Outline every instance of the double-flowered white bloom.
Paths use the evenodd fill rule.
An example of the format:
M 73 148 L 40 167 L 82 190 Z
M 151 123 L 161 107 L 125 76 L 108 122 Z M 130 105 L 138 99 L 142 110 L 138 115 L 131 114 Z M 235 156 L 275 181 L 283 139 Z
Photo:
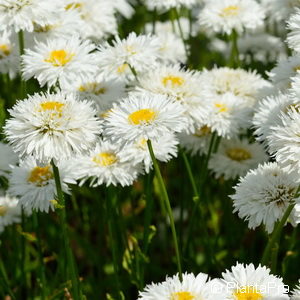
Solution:
M 151 140 L 156 139 L 169 132 L 180 132 L 187 129 L 188 123 L 185 113 L 185 109 L 180 103 L 166 97 L 166 96 L 147 93 L 132 93 L 119 104 L 113 107 L 106 118 L 104 134 L 115 140 L 120 140 L 126 142 L 134 142 L 141 139 Z
M 139 296 L 138 300 L 168 300 L 172 299 L 177 300 L 199 300 L 197 299 L 214 300 L 220 299 L 221 295 L 214 292 L 214 287 L 218 286 L 214 281 L 210 281 L 207 274 L 201 273 L 197 275 L 185 273 L 182 276 L 182 280 L 181 282 L 178 275 L 171 277 L 167 277 L 165 281 L 157 284 L 154 283 L 147 285 L 143 291 L 139 292 Z
M 41 26 L 44 26 L 48 24 L 53 24 L 56 20 L 57 14 L 63 10 L 62 1 L 56 0 L 49 1 L 47 0 L 0 0 L 0 30 L 12 30 L 17 32 L 21 30 L 26 31 L 32 32 L 34 29 L 34 24 L 37 24 Z
M 260 265 L 256 267 L 252 264 L 246 265 L 238 263 L 236 265 L 222 274 L 224 285 L 224 291 L 223 296 L 219 299 L 234 300 L 243 300 L 248 299 L 255 300 L 264 299 L 289 300 L 288 291 L 286 287 L 283 282 L 282 278 L 274 275 L 270 274 L 271 270 L 269 268 Z
M 11 196 L 5 195 L 0 195 L 0 233 L 4 231 L 5 227 L 12 224 L 21 222 L 21 208 L 18 204 L 18 199 L 10 197 Z
M 296 202 L 297 208 L 294 208 L 290 218 L 292 224 L 299 223 L 299 217 L 297 211 L 299 208 L 299 198 L 294 199 L 295 193 L 299 184 L 299 180 L 297 174 L 293 173 L 289 173 L 281 168 L 277 163 L 266 163 L 253 170 L 249 171 L 245 177 L 241 178 L 235 189 L 235 194 L 230 197 L 233 199 L 234 212 L 238 212 L 239 217 L 248 221 L 248 227 L 252 229 L 264 224 L 268 233 L 272 232 L 275 224 L 279 219 L 280 221 L 289 205 Z
M 260 26 L 263 25 L 263 21 L 265 17 L 265 12 L 263 7 L 254 0 L 216 0 L 212 1 L 206 1 L 206 4 L 203 9 L 199 15 L 199 23 L 203 26 L 208 29 L 212 29 L 214 32 L 221 33 L 231 34 L 234 29 L 237 33 L 242 33 L 246 29 L 254 30 Z
M 21 161 L 19 166 L 13 167 L 9 182 L 10 184 L 9 192 L 10 194 L 19 198 L 19 204 L 26 210 L 30 211 L 35 210 L 43 212 L 48 212 L 55 209 L 56 197 L 56 186 L 52 166 L 49 164 L 39 164 L 32 157 L 28 157 L 23 161 Z M 72 172 L 70 168 L 70 163 L 61 161 L 57 166 L 59 168 L 62 190 L 66 193 L 70 192 L 67 183 L 74 184 L 77 182 L 73 178 Z
M 95 55 L 90 52 L 95 50 L 95 46 L 88 40 L 82 41 L 76 36 L 69 38 L 49 39 L 45 42 L 38 42 L 33 49 L 26 49 L 25 53 L 22 57 L 22 74 L 25 80 L 27 80 L 33 77 L 37 79 L 42 87 L 46 84 L 50 87 L 57 83 L 62 84 L 80 78 L 84 79 L 86 77 L 97 72 L 98 68 L 95 64 Z
M 107 186 L 111 185 L 115 185 L 127 186 L 132 184 L 142 170 L 140 165 L 127 160 L 122 160 L 124 153 L 119 143 L 113 143 L 109 141 L 99 141 L 93 149 L 86 155 L 77 157 L 71 162 L 74 172 L 81 185 L 89 180 L 92 187 L 96 187 L 103 184 Z
M 231 179 L 235 179 L 239 176 L 244 176 L 249 170 L 257 167 L 261 163 L 267 161 L 267 156 L 264 151 L 264 148 L 260 144 L 254 143 L 250 144 L 247 139 L 239 140 L 241 139 L 229 140 L 225 140 L 223 139 L 219 145 L 217 153 L 212 154 L 212 156 L 209 162 L 209 167 L 214 173 L 217 178 L 219 178 L 223 176 L 225 180 Z
M 137 35 L 133 32 L 128 35 L 127 38 L 121 40 L 117 35 L 112 43 L 112 45 L 107 42 L 100 46 L 97 56 L 98 64 L 100 71 L 106 76 L 114 76 L 119 78 L 132 80 L 134 77 L 130 68 L 134 69 L 138 74 L 154 68 L 160 55 L 159 51 L 160 45 L 158 38 L 150 35 Z
M 11 117 L 6 123 L 5 128 L 5 133 L 7 138 L 14 150 L 22 156 L 32 155 L 38 160 L 47 162 L 53 158 L 57 160 L 68 158 L 76 154 L 81 154 L 87 151 L 94 146 L 97 138 L 101 132 L 101 121 L 95 117 L 96 111 L 92 105 L 92 102 L 78 100 L 73 94 L 58 93 L 54 94 L 48 93 L 43 94 L 36 94 L 16 103 L 10 111 Z

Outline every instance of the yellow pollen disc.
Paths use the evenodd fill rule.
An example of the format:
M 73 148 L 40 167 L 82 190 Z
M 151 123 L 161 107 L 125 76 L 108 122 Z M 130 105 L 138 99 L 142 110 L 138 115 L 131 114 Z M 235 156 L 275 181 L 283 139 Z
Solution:
M 219 14 L 222 17 L 227 17 L 234 16 L 238 15 L 240 7 L 239 9 L 239 7 L 235 5 L 233 5 L 223 8 Z
M 95 82 L 91 82 L 80 86 L 79 89 L 80 92 L 90 92 L 96 95 L 104 94 L 106 92 L 106 88 L 99 86 L 99 84 Z
M 141 138 L 143 139 L 139 140 L 137 144 L 138 146 L 139 147 L 143 149 L 145 149 L 145 148 L 147 145 L 147 139 Z
M 218 112 L 227 112 L 228 110 L 228 108 L 225 104 L 221 103 L 215 103 L 215 107 L 218 108 Z
M 64 106 L 64 103 L 62 103 L 54 101 L 50 101 L 48 102 L 44 102 L 40 104 L 40 106 L 43 111 L 54 110 L 58 112 L 61 112 Z
M 237 161 L 242 161 L 250 159 L 252 157 L 251 153 L 246 150 L 242 148 L 231 148 L 226 151 L 226 155 L 231 159 Z
M 98 154 L 91 160 L 97 164 L 101 166 L 109 166 L 117 162 L 117 158 L 115 154 L 108 152 L 103 152 Z
M 171 84 L 173 88 L 174 87 L 177 86 L 181 86 L 183 85 L 185 81 L 182 77 L 169 75 L 167 76 L 162 78 L 162 82 L 164 86 L 167 86 Z
M 9 46 L 5 44 L 1 44 L 0 47 L 0 59 L 6 56 L 9 56 L 11 52 L 11 50 Z
M 67 64 L 67 63 L 71 61 L 74 55 L 73 53 L 68 53 L 67 51 L 63 50 L 55 50 L 51 51 L 48 58 L 43 61 L 50 63 L 55 67 L 63 66 Z
M 173 294 L 172 295 L 171 299 L 174 300 L 192 300 L 196 298 L 189 292 L 178 292 Z
M 0 205 L 0 217 L 1 217 L 5 216 L 8 210 L 9 209 L 5 206 Z
M 234 293 L 235 297 L 236 300 L 259 300 L 263 299 L 263 295 L 254 287 L 250 286 L 249 286 L 239 289 Z
M 42 167 L 37 167 L 33 168 L 29 175 L 28 180 L 28 182 L 34 183 L 37 186 L 43 186 L 47 185 L 49 180 L 52 179 L 53 179 L 53 174 L 51 170 L 51 166 L 49 164 L 48 166 Z
M 133 46 L 129 46 L 129 45 L 125 47 L 125 49 L 129 54 L 134 55 L 137 53 L 134 49 Z
M 155 119 L 156 115 L 156 114 L 153 110 L 149 109 L 142 109 L 132 113 L 128 116 L 128 120 L 129 120 L 131 124 L 138 125 L 144 123 L 149 123 Z
M 294 72 L 296 72 L 300 71 L 300 66 L 297 66 L 293 68 Z
M 298 103 L 294 103 L 296 104 L 291 104 L 287 106 L 284 110 L 285 114 L 286 113 L 290 110 L 294 110 L 293 109 L 297 112 L 299 113 L 300 111 L 300 104 Z
M 117 68 L 117 72 L 120 73 L 124 73 L 127 69 L 129 67 L 128 64 L 125 63 L 123 64 Z
M 211 132 L 211 128 L 206 125 L 200 128 L 195 131 L 194 136 L 201 137 L 209 135 Z
M 73 3 L 68 4 L 65 8 L 66 10 L 75 9 L 80 9 L 83 5 L 83 4 L 78 2 L 78 3 L 75 2 Z

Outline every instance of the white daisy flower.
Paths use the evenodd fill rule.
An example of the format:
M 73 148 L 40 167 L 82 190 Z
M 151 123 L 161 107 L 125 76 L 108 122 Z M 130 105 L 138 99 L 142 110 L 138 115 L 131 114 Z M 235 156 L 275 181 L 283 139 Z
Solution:
M 168 10 L 172 8 L 179 8 L 183 6 L 189 8 L 196 4 L 197 2 L 197 0 L 166 0 L 162 1 L 158 0 L 146 0 L 146 4 L 149 9 L 151 10 L 155 9 L 162 10 Z
M 289 110 L 285 114 L 281 114 L 281 119 L 282 123 L 275 126 L 271 127 L 271 131 L 267 138 L 268 143 L 269 147 L 271 153 L 273 153 L 277 161 L 284 167 L 293 169 L 300 173 L 300 149 L 299 145 L 300 139 L 299 134 L 300 118 L 299 109 L 299 105 L 291 106 Z
M 13 167 L 9 181 L 10 185 L 8 193 L 19 198 L 19 204 L 25 209 L 30 211 L 35 210 L 43 212 L 48 212 L 55 209 L 56 188 L 53 171 L 51 165 L 37 164 L 35 160 L 31 156 L 20 162 L 20 166 Z M 70 163 L 61 161 L 58 165 L 62 189 L 65 193 L 69 193 L 68 183 L 72 184 L 76 184 L 76 181 L 72 178 L 69 165 Z
M 260 99 L 261 90 L 265 88 L 270 87 L 270 83 L 262 78 L 261 76 L 254 71 L 248 71 L 241 69 L 233 69 L 226 67 L 220 68 L 214 68 L 211 70 L 205 70 L 201 75 L 201 80 L 206 89 L 207 93 L 211 93 L 213 97 L 215 96 L 222 95 L 229 92 L 241 98 L 246 106 L 253 107 L 256 102 Z
M 275 223 L 280 220 L 281 220 L 288 206 L 296 201 L 299 203 L 299 198 L 295 199 L 293 198 L 299 184 L 298 176 L 294 173 L 289 173 L 281 168 L 277 163 L 267 163 L 259 165 L 257 169 L 248 172 L 245 177 L 241 178 L 235 189 L 235 194 L 230 196 L 233 200 L 234 212 L 238 212 L 239 217 L 248 221 L 248 226 L 250 229 L 254 229 L 262 224 L 264 224 L 268 233 L 272 233 Z M 290 217 L 293 224 L 300 222 L 294 209 Z
M 288 21 L 288 23 L 287 28 L 291 31 L 288 33 L 287 42 L 289 46 L 289 47 L 298 52 L 300 52 L 300 10 L 298 7 L 295 11 L 296 13 L 292 15 Z
M 56 21 L 56 17 L 59 12 L 63 10 L 63 7 L 61 2 L 57 0 L 50 1 L 46 0 L 0 0 L 0 30 L 8 30 L 12 29 L 17 32 L 21 30 L 25 31 L 32 32 L 34 28 L 34 23 L 44 26 L 46 24 L 51 24 Z
M 240 97 L 236 96 L 231 93 L 227 93 L 216 96 L 208 97 L 212 104 L 212 109 L 205 123 L 212 131 L 216 131 L 218 135 L 229 139 L 236 137 L 240 134 L 241 130 L 246 129 L 250 124 L 250 118 L 252 110 L 244 104 L 244 100 Z
M 5 227 L 12 224 L 21 222 L 21 208 L 18 204 L 18 200 L 15 198 L 10 197 L 7 195 L 1 195 L 0 198 L 0 233 L 4 231 Z
M 79 101 L 74 95 L 70 94 L 59 93 L 55 94 L 46 93 L 44 94 L 35 94 L 22 101 L 18 101 L 10 111 L 12 118 L 7 121 L 5 127 L 5 133 L 14 150 L 22 156 L 32 155 L 38 160 L 47 162 L 53 158 L 57 160 L 68 158 L 76 154 L 81 154 L 92 148 L 101 130 L 101 121 L 95 117 L 96 112 L 91 103 L 87 101 Z
M 87 99 L 93 101 L 98 109 L 98 113 L 109 110 L 115 102 L 119 102 L 126 94 L 126 89 L 125 82 L 116 79 L 112 77 L 110 78 L 99 75 L 97 76 L 91 76 L 87 78 L 83 79 L 79 78 L 71 82 L 66 83 L 61 86 L 61 89 L 66 92 L 76 92 L 81 100 Z
M 62 38 L 67 39 L 71 36 L 78 35 L 78 34 L 82 35 L 81 33 L 84 27 L 84 23 L 79 13 L 75 10 L 64 10 L 57 13 L 57 17 L 56 21 L 50 24 L 45 24 L 42 26 L 38 24 L 34 23 L 34 29 L 31 33 L 26 35 L 26 39 L 30 42 L 26 42 L 26 47 L 28 43 L 29 44 L 34 44 L 36 41 L 41 42 L 45 42 L 49 39 L 58 39 Z
M 271 133 L 271 127 L 282 124 L 282 121 L 280 117 L 282 113 L 286 113 L 290 108 L 299 103 L 299 100 L 290 96 L 289 94 L 285 93 L 279 93 L 276 95 L 272 95 L 263 99 L 263 100 L 259 102 L 255 111 L 252 122 L 255 130 L 254 134 L 255 134 L 257 140 L 266 144 L 266 140 L 267 136 Z
M 238 41 L 238 48 L 240 56 L 240 61 L 245 61 L 250 64 L 251 64 L 253 60 L 265 63 L 267 61 L 273 61 L 286 59 L 287 56 L 286 51 L 286 46 L 279 37 L 269 34 L 265 32 L 259 33 L 255 32 L 254 34 L 248 34 L 239 38 Z M 226 46 L 227 49 L 227 43 Z
M 200 11 L 199 18 L 199 23 L 203 26 L 208 29 L 212 29 L 214 32 L 221 33 L 231 34 L 234 29 L 237 33 L 242 33 L 245 29 L 249 29 L 253 30 L 264 24 L 265 12 L 263 7 L 254 0 L 216 0 L 212 1 L 206 1 L 204 8 Z
M 87 41 L 82 42 L 78 37 L 74 36 L 69 39 L 49 39 L 46 43 L 38 42 L 35 46 L 33 50 L 29 49 L 25 49 L 25 53 L 22 57 L 22 74 L 25 80 L 27 80 L 33 77 L 37 79 L 41 86 L 48 85 L 49 87 L 55 85 L 56 83 L 63 84 L 66 82 L 74 80 L 79 77 L 83 79 L 87 76 L 97 73 L 98 69 L 95 63 L 95 54 L 89 53 L 95 49 L 95 47 L 91 42 Z
M 288 292 L 283 282 L 282 278 L 271 274 L 270 273 L 271 270 L 264 266 L 259 265 L 256 269 L 253 264 L 246 265 L 238 263 L 236 265 L 222 274 L 223 279 L 226 286 L 227 298 L 223 294 L 223 299 L 241 300 L 246 299 L 252 300 L 267 299 L 285 300 L 289 299 L 287 294 Z
M 166 281 L 156 284 L 153 283 L 146 286 L 144 290 L 139 292 L 139 296 L 138 300 L 158 300 L 156 299 L 165 300 L 196 300 L 200 299 L 211 300 L 215 300 L 219 299 L 220 295 L 215 294 L 213 290 L 213 281 L 209 281 L 208 275 L 203 273 L 199 273 L 196 277 L 193 273 L 184 273 L 182 276 L 182 280 L 181 282 L 177 274 L 172 277 L 166 277 Z
M 273 21 L 284 21 L 293 13 L 295 8 L 300 8 L 300 5 L 299 0 L 284 0 L 286 1 L 278 0 L 261 0 L 262 5 L 265 7 L 268 17 Z
M 255 143 L 250 144 L 247 139 L 226 140 L 222 139 L 220 145 L 219 145 L 217 153 L 212 154 L 211 158 L 209 162 L 209 169 L 214 173 L 216 178 L 224 177 L 225 180 L 231 179 L 235 179 L 240 176 L 244 176 L 250 169 L 256 168 L 259 164 L 264 162 L 268 160 L 268 158 L 264 151 L 264 147 L 259 144 Z
M 128 1 L 129 0 L 117 0 L 110 2 L 114 9 L 126 18 L 128 19 L 131 18 L 134 13 L 134 9 Z
M 76 174 L 77 179 L 81 180 L 80 185 L 84 184 L 88 180 L 90 180 L 90 186 L 95 187 L 104 184 L 107 186 L 112 185 L 116 186 L 118 184 L 124 187 L 125 186 L 132 185 L 141 171 L 140 165 L 135 165 L 131 162 L 121 160 L 123 151 L 117 143 L 112 143 L 108 141 L 101 141 L 96 144 L 95 149 L 91 150 L 88 155 L 77 157 L 71 162 Z
M 208 152 L 212 134 L 211 128 L 209 128 L 209 127 L 205 125 L 200 127 L 193 130 L 193 134 L 187 133 L 182 133 L 178 134 L 179 142 L 180 142 L 180 146 L 187 150 L 189 152 L 191 152 L 191 155 L 195 155 L 200 154 L 200 155 L 205 154 Z
M 160 55 L 159 50 L 160 46 L 159 40 L 155 37 L 148 35 L 141 35 L 137 36 L 133 31 L 127 38 L 122 40 L 117 36 L 110 46 L 109 42 L 100 46 L 97 59 L 99 68 L 104 75 L 105 76 L 114 76 L 123 79 L 133 80 L 134 77 L 130 69 L 130 66 L 139 74 L 151 69 L 155 68 L 158 59 Z
M 0 33 L 0 73 L 3 74 L 9 74 L 9 78 L 14 78 L 19 71 L 20 65 L 19 47 L 14 34 L 11 34 L 6 31 Z
M 121 161 L 127 161 L 136 164 L 143 163 L 146 173 L 148 173 L 152 167 L 152 161 L 147 145 L 147 140 L 143 138 L 133 143 L 126 145 L 123 150 L 122 153 Z M 158 161 L 167 162 L 173 158 L 177 156 L 178 147 L 178 141 L 176 137 L 173 133 L 166 133 L 161 136 L 154 140 L 153 139 L 152 145 L 155 156 Z
M 117 2 L 113 3 L 112 1 L 108 0 L 82 0 L 78 1 L 70 0 L 64 0 L 66 10 L 76 10 L 80 15 L 83 22 L 83 26 L 80 31 L 82 38 L 87 38 L 95 40 L 100 40 L 107 37 L 107 36 L 117 34 L 117 20 L 114 14 Z
M 12 147 L 8 145 L 1 142 L 0 143 L 0 176 L 4 176 L 6 177 L 10 171 L 11 170 L 10 165 L 13 165 L 17 163 L 18 162 L 18 158 L 17 154 L 13 151 Z
M 292 56 L 287 58 L 287 59 L 279 61 L 276 66 L 271 71 L 267 73 L 275 88 L 275 90 L 284 92 L 286 90 L 292 87 L 291 86 L 292 79 L 300 74 L 300 55 L 294 55 Z
M 186 71 L 178 65 L 169 66 L 159 65 L 155 70 L 146 72 L 141 76 L 139 77 L 138 90 L 145 90 L 152 93 L 165 95 L 179 102 L 184 106 L 187 115 L 191 124 L 195 122 L 202 124 L 206 119 L 210 111 L 211 107 L 210 103 L 205 99 L 206 95 L 204 92 L 205 87 L 201 83 L 201 76 L 199 72 L 190 71 Z
M 298 285 L 293 289 L 291 299 L 289 300 L 300 300 L 300 279 L 299 281 L 299 285 Z
M 179 103 L 173 101 L 162 95 L 158 95 L 147 93 L 131 94 L 118 105 L 115 105 L 106 118 L 105 129 L 104 133 L 112 139 L 114 140 L 119 139 L 128 142 L 134 142 L 141 139 L 151 140 L 156 139 L 168 132 L 180 132 L 186 130 L 188 125 L 187 119 L 184 114 L 185 112 L 184 107 Z

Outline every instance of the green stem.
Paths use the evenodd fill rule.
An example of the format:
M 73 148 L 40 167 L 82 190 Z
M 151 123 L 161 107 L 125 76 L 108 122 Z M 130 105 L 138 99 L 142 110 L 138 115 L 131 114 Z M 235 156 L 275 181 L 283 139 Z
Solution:
M 47 298 L 47 290 L 46 292 L 47 286 L 46 281 L 45 268 L 43 259 L 43 255 L 41 241 L 41 237 L 40 228 L 38 222 L 38 218 L 37 213 L 35 210 L 33 213 L 33 222 L 34 226 L 37 236 L 37 245 L 39 257 L 38 256 L 39 262 L 38 269 L 41 282 L 40 286 L 41 290 L 41 299 L 44 300 Z
M 26 299 L 27 299 L 27 278 L 25 270 L 26 262 L 26 249 L 27 247 L 25 238 L 23 234 L 21 234 L 21 270 L 22 278 L 23 282 L 21 292 L 23 298 Z M 22 232 L 26 232 L 25 225 L 25 213 L 23 208 L 22 207 L 21 218 L 21 224 Z
M 25 49 L 24 40 L 24 35 L 23 31 L 19 31 L 18 35 L 19 43 L 19 52 L 21 57 L 24 53 L 24 47 Z M 23 100 L 26 96 L 27 92 L 27 86 L 26 81 L 23 80 L 21 76 L 21 81 L 20 90 L 21 88 L 20 96 Z
M 236 31 L 234 30 L 233 30 L 230 36 L 230 39 L 232 44 L 231 48 L 231 52 L 229 64 L 229 67 L 235 68 L 239 67 L 240 63 L 239 58 L 238 41 L 238 35 Z
M 185 52 L 187 60 L 188 60 L 189 54 L 189 52 L 187 46 L 186 40 L 185 40 L 182 28 L 180 21 L 180 16 L 178 11 L 175 7 L 174 9 L 174 14 L 176 18 L 177 25 L 178 27 L 180 36 L 184 45 Z
M 177 264 L 178 271 L 180 280 L 182 280 L 182 273 L 181 262 L 178 244 L 177 236 L 176 232 L 174 219 L 170 202 L 166 187 L 163 180 L 158 163 L 157 162 L 153 149 L 152 144 L 150 140 L 148 140 L 147 143 L 148 148 L 154 167 L 154 168 L 162 194 L 165 204 L 169 218 L 172 234 L 175 248 Z
M 75 300 L 82 300 L 82 294 L 79 280 L 73 254 L 72 251 L 68 234 L 67 222 L 66 215 L 66 211 L 64 195 L 62 189 L 59 171 L 53 160 L 51 160 L 56 187 L 57 193 L 57 197 L 59 204 L 60 208 L 58 213 L 62 230 L 62 235 L 64 242 L 65 254 L 67 262 L 67 268 L 68 272 L 65 272 L 66 277 L 68 277 L 68 273 L 71 276 L 72 288 L 74 295 Z
M 116 217 L 113 211 L 113 207 L 112 203 L 116 202 L 115 201 L 116 194 L 112 192 L 110 188 L 108 188 L 106 200 L 108 223 L 108 228 L 110 244 L 112 249 L 112 253 L 114 272 L 116 284 L 116 287 L 119 292 L 120 288 L 119 269 L 118 249 L 116 233 L 115 232 L 114 221 Z
M 2 259 L 0 259 L 0 282 L 2 286 L 3 284 L 3 290 L 7 292 L 13 300 L 16 300 L 16 298 L 13 293 L 10 287 L 10 285 L 5 267 L 3 263 Z
M 194 196 L 193 197 L 194 202 L 197 202 L 199 198 L 199 193 L 196 185 L 196 181 L 195 181 L 191 167 L 191 166 L 187 157 L 186 153 L 182 150 L 181 149 L 181 154 L 183 158 L 184 162 L 188 175 L 190 182 L 192 186 Z
M 208 153 L 206 157 L 204 163 L 202 171 L 201 169 L 200 180 L 201 180 L 200 185 L 200 194 L 198 195 L 198 199 L 194 203 L 190 220 L 188 228 L 187 235 L 186 243 L 184 253 L 186 253 L 188 248 L 196 218 L 197 209 L 199 209 L 201 214 L 200 199 L 203 194 L 204 185 L 205 183 L 208 171 L 208 165 L 211 155 L 213 152 L 216 136 L 216 135 L 215 131 L 212 135 L 210 142 Z M 203 226 L 202 227 L 204 231 L 205 237 L 205 241 L 206 239 L 208 244 L 210 241 L 206 226 L 203 219 L 203 214 L 200 219 L 201 222 Z M 209 250 L 209 254 L 213 261 L 213 255 L 212 255 Z
M 281 234 L 282 230 L 290 215 L 295 205 L 296 204 L 291 204 L 287 209 L 284 214 L 281 220 L 276 226 L 270 239 L 264 252 L 261 262 L 262 265 L 268 265 L 269 263 L 271 251 L 274 249 L 275 244 L 279 241 Z
M 135 80 L 138 81 L 138 76 L 136 71 L 135 68 L 128 63 L 126 61 L 126 63 L 129 67 L 131 71 L 134 76 Z

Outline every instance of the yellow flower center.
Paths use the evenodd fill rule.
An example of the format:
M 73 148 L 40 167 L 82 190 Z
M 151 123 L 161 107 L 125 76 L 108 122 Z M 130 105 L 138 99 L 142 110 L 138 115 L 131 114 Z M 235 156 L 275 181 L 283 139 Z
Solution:
M 81 9 L 83 5 L 83 4 L 79 2 L 75 3 L 77 2 L 75 2 L 68 4 L 65 8 L 66 10 L 75 9 Z
M 142 109 L 132 113 L 128 116 L 128 120 L 129 120 L 131 124 L 138 125 L 144 123 L 149 123 L 155 119 L 156 115 L 156 114 L 153 110 L 149 109 Z
M 255 287 L 249 286 L 242 288 L 234 292 L 235 299 L 238 300 L 259 300 L 263 299 L 263 296 Z
M 56 26 L 54 25 L 49 25 L 49 24 L 44 26 L 40 26 L 39 24 L 34 23 L 34 31 L 38 33 L 44 33 L 48 32 Z
M 0 59 L 4 58 L 5 57 L 10 55 L 11 51 L 10 47 L 8 45 L 4 44 L 0 44 Z
M 134 47 L 132 46 L 128 45 L 124 47 L 126 48 L 125 49 L 129 54 L 134 55 L 137 53 L 134 49 Z
M 173 86 L 171 87 L 176 87 L 176 86 L 178 87 L 183 85 L 185 81 L 182 77 L 178 76 L 169 75 L 167 76 L 166 76 L 162 78 L 162 82 L 165 87 L 169 85 Z
M 0 206 L 0 217 L 1 217 L 5 216 L 8 210 L 8 207 L 1 205 Z
M 206 125 L 204 126 L 203 126 L 195 131 L 194 136 L 199 137 L 201 137 L 209 135 L 211 132 L 211 128 Z
M 242 148 L 231 148 L 226 151 L 226 155 L 231 159 L 237 161 L 242 161 L 250 159 L 252 156 L 250 152 Z
M 90 82 L 80 86 L 79 89 L 80 92 L 88 92 L 92 93 L 96 95 L 104 94 L 106 92 L 106 88 L 100 86 L 98 83 L 94 82 Z
M 124 73 L 127 69 L 129 67 L 128 64 L 125 63 L 123 64 L 117 68 L 117 72 L 120 73 Z
M 147 139 L 142 138 L 142 139 L 139 140 L 137 144 L 138 147 L 144 149 L 146 148 L 147 144 Z
M 227 112 L 229 110 L 227 106 L 225 105 L 227 104 L 221 103 L 215 103 L 215 107 L 219 110 L 217 111 L 221 113 L 223 112 Z
M 55 50 L 51 51 L 48 58 L 43 61 L 50 63 L 55 67 L 64 66 L 69 62 L 71 61 L 74 55 L 73 53 L 69 53 L 66 51 L 62 49 L 63 50 Z
M 40 104 L 41 109 L 44 111 L 53 110 L 59 112 L 61 112 L 65 104 L 60 102 L 54 101 L 50 101 L 48 102 L 44 102 Z
M 299 113 L 300 111 L 300 104 L 298 103 L 294 103 L 296 104 L 291 104 L 286 107 L 283 111 L 285 112 L 283 113 L 287 113 L 289 111 L 294 109 L 295 111 Z
M 33 183 L 37 186 L 43 186 L 47 185 L 49 180 L 52 179 L 53 179 L 53 174 L 51 170 L 51 166 L 49 164 L 48 166 L 42 167 L 36 166 L 38 167 L 33 168 L 30 173 L 28 178 L 28 182 Z
M 178 293 L 173 293 L 171 297 L 171 300 L 192 300 L 196 298 L 189 292 L 176 292 Z
M 239 12 L 239 7 L 235 5 L 230 5 L 232 6 L 228 6 L 224 8 L 223 8 L 219 14 L 222 17 L 226 17 L 237 16 Z
M 115 154 L 110 152 L 102 152 L 94 156 L 92 160 L 97 164 L 104 167 L 109 166 L 117 162 L 117 158 Z

